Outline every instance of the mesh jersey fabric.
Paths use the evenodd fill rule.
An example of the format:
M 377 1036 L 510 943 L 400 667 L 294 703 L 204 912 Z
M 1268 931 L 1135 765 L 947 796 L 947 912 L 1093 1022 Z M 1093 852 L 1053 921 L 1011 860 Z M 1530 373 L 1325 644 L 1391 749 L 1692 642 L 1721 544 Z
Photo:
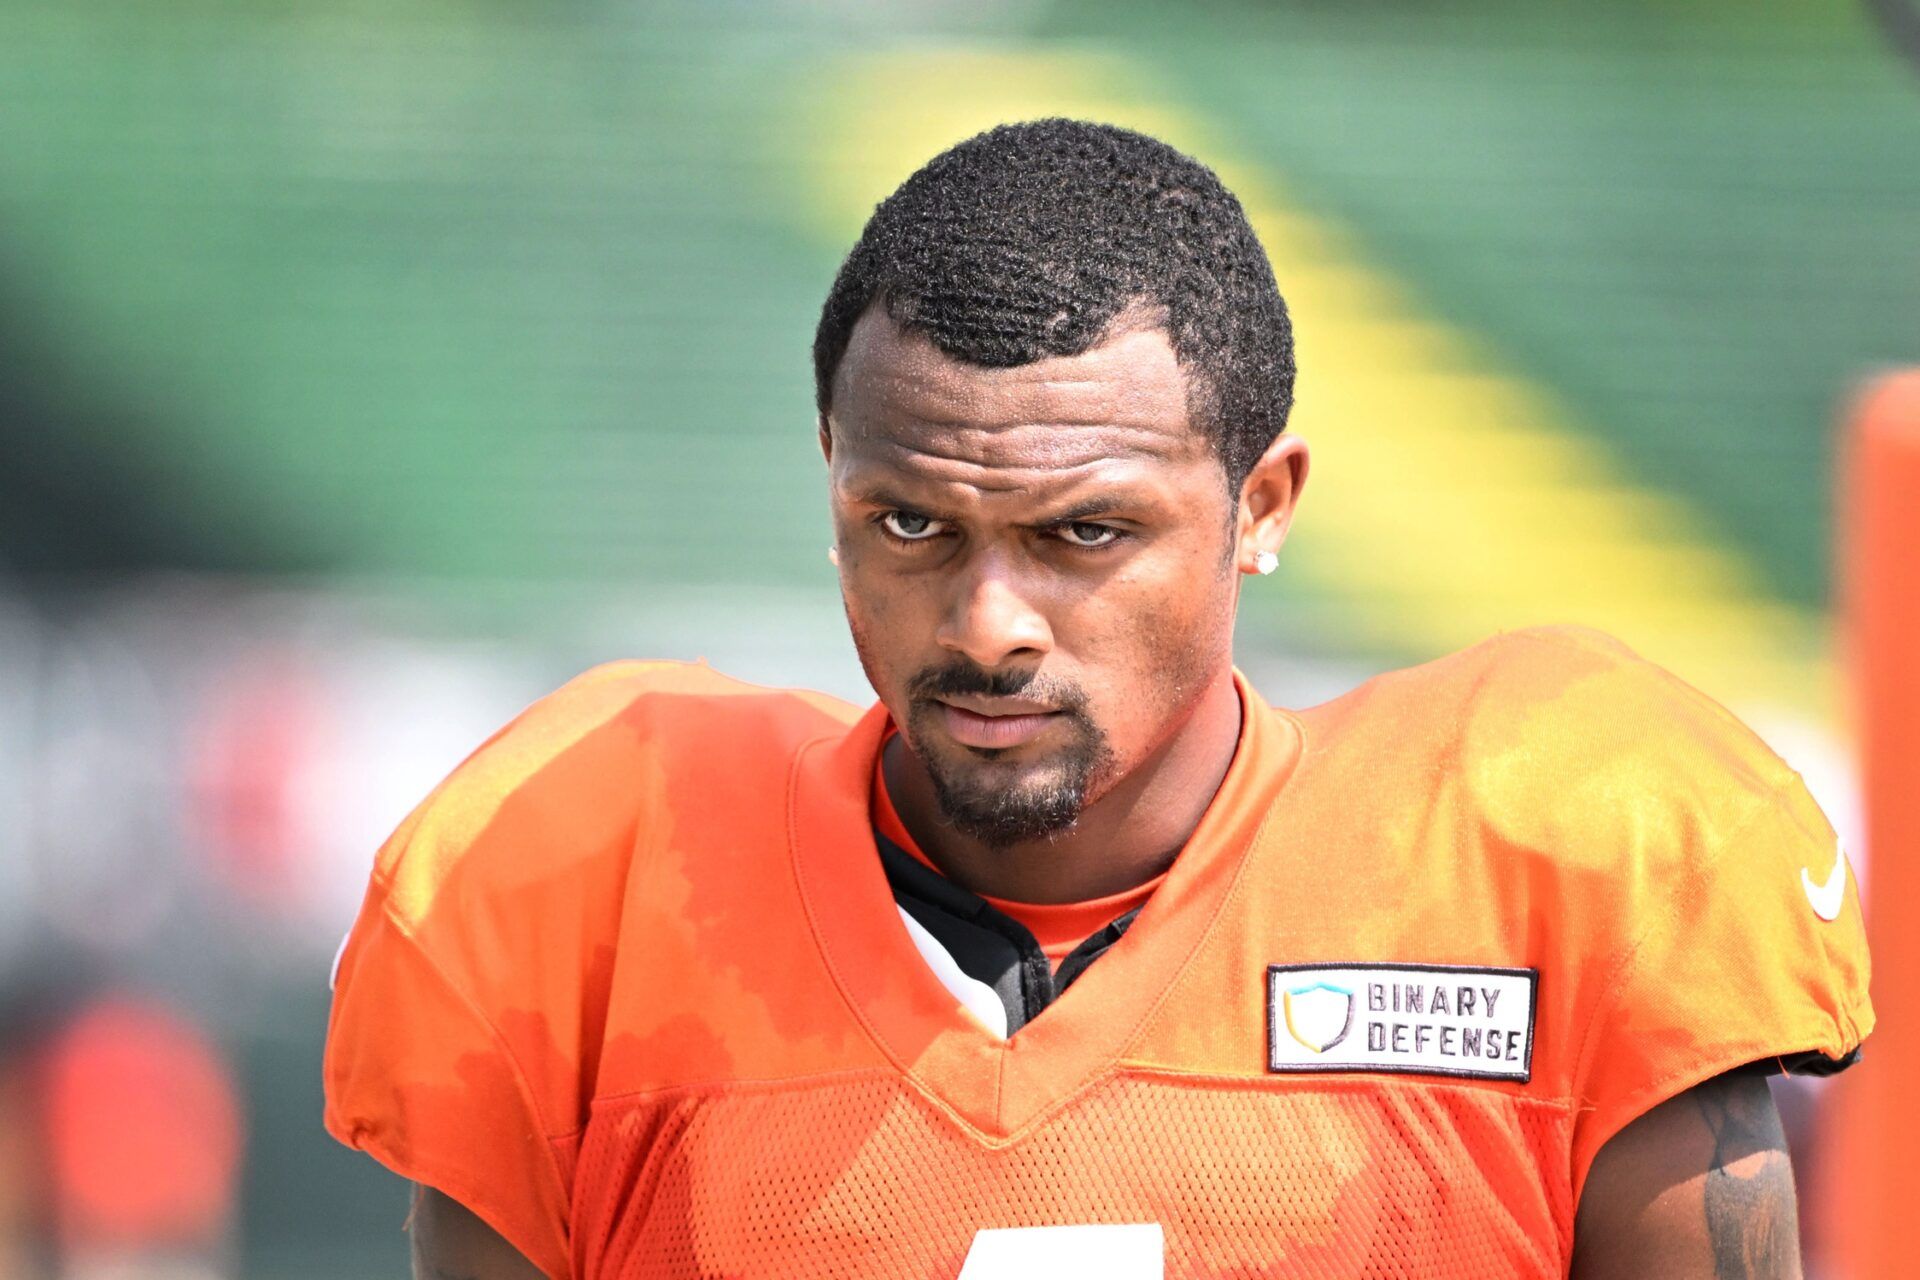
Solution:
M 1331 1280 L 1431 1277 L 1562 1276 L 1570 1237 L 1568 1187 L 1540 1179 L 1539 1167 L 1564 1156 L 1568 1121 L 1564 1108 L 1502 1098 L 1465 1086 L 1358 1088 L 1350 1081 L 1305 1090 L 1257 1091 L 1233 1082 L 1122 1071 L 1077 1097 L 1054 1120 L 1004 1148 L 975 1142 L 899 1078 L 882 1071 L 795 1087 L 678 1092 L 602 1106 L 580 1158 L 580 1180 L 625 1189 L 623 1196 L 596 1198 L 576 1229 L 590 1244 L 580 1274 L 646 1278 L 819 1275 L 870 1280 L 957 1275 L 979 1228 L 1157 1221 L 1165 1226 L 1164 1274 L 1182 1277 L 1281 1276 Z
M 1238 676 L 1244 724 L 1233 764 L 1198 829 L 1125 936 L 1036 1019 L 1002 1043 L 967 1018 L 915 953 L 876 861 L 868 797 L 886 714 L 739 684 L 697 665 L 625 664 L 593 672 L 532 708 L 460 767 L 385 845 L 341 962 L 324 1068 L 329 1131 L 470 1206 L 551 1276 L 957 1276 L 978 1230 L 1136 1220 L 1162 1226 L 1166 1276 L 1563 1276 L 1580 1185 L 1605 1139 L 1657 1102 L 1722 1071 L 1772 1057 L 1845 1058 L 1873 1026 L 1857 897 L 1829 827 L 1794 774 L 1722 708 L 1598 633 L 1546 628 L 1503 636 L 1297 714 L 1269 709 Z M 1269 1071 L 1269 965 L 1483 965 L 1537 973 L 1525 1078 Z M 1802 880 L 1832 882 L 1844 889 L 1836 920 L 1815 914 Z

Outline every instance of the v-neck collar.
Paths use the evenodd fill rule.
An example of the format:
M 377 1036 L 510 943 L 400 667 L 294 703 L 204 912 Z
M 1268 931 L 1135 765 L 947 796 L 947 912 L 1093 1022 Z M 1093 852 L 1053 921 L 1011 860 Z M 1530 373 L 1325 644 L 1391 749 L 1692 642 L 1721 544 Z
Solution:
M 1236 669 L 1233 679 L 1242 705 L 1241 733 L 1226 775 L 1195 831 L 1126 936 L 1035 1019 L 1003 1042 L 972 1020 L 927 966 L 902 925 L 874 843 L 869 804 L 872 770 L 890 721 L 883 705 L 877 703 L 843 736 L 818 740 L 804 748 L 794 768 L 788 805 L 789 831 L 799 888 L 823 959 L 853 1013 L 885 1054 L 930 1098 L 987 1141 L 1012 1138 L 1105 1074 L 1137 1037 L 1199 945 L 1227 900 L 1248 851 L 1297 761 L 1302 735 L 1292 716 L 1270 709 Z

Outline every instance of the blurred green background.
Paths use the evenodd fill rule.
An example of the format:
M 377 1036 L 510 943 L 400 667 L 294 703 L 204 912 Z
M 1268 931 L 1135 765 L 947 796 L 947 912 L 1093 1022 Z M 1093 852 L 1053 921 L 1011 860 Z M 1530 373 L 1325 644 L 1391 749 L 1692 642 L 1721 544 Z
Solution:
M 1861 6 L 1810 3 L 1204 2 L 629 3 L 0 0 L 0 683 L 21 871 L 0 874 L 0 982 L 40 1008 L 98 980 L 169 1000 L 231 1058 L 249 1134 L 228 1270 L 269 1279 L 404 1273 L 403 1201 L 394 1180 L 320 1135 L 318 1081 L 327 960 L 379 834 L 491 724 L 584 664 L 629 653 L 706 654 L 744 675 L 858 691 L 828 566 L 808 350 L 819 302 L 867 207 L 934 150 L 998 118 L 1095 113 L 1156 130 L 1215 164 L 1248 204 L 1296 315 L 1302 431 L 1316 446 L 1316 473 L 1281 574 L 1248 597 L 1242 662 L 1295 701 L 1520 622 L 1586 621 L 1609 627 L 1746 713 L 1814 780 L 1844 825 L 1850 777 L 1829 641 L 1833 471 L 1846 400 L 1862 376 L 1920 349 L 1920 78 Z M 76 776 L 117 780 L 76 861 L 65 759 Z M 108 929 L 74 926 L 148 881 L 167 886 Z M 257 716 L 273 720 L 277 772 L 248 748 Z M 235 838 L 233 805 L 266 827 Z

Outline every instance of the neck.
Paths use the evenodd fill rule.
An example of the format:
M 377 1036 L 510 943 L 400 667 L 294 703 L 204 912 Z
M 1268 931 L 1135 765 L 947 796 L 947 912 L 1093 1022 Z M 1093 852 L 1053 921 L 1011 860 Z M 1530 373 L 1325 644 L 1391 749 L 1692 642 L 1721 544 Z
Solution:
M 1226 775 L 1240 736 L 1242 710 L 1228 669 L 1208 685 L 1184 721 L 1140 764 L 1086 806 L 1074 827 L 1054 837 L 1005 847 L 988 846 L 959 833 L 942 820 L 931 779 L 900 734 L 889 740 L 882 760 L 886 785 L 903 823 L 930 860 L 953 882 L 984 896 L 1034 904 L 1072 902 L 1124 892 L 1164 872 L 1191 836 Z

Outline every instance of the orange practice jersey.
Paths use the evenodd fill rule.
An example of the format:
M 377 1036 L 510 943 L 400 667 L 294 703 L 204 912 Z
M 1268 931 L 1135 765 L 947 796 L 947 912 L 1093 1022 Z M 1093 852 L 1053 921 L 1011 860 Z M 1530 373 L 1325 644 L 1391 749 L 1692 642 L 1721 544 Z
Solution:
M 386 844 L 340 964 L 325 1064 L 326 1125 L 337 1138 L 468 1205 L 552 1277 L 972 1279 L 1086 1271 L 1117 1277 L 1563 1277 L 1580 1186 L 1600 1145 L 1639 1113 L 1702 1080 L 1746 1063 L 1846 1058 L 1872 1026 L 1858 898 L 1834 835 L 1795 774 L 1716 704 L 1599 634 L 1557 629 L 1510 633 L 1299 714 L 1268 708 L 1242 679 L 1243 731 L 1228 775 L 1190 841 L 1126 935 L 1031 1022 L 1001 1041 L 961 1008 L 909 938 L 876 858 L 868 796 L 886 713 L 738 683 L 700 666 L 642 662 L 599 668 L 536 705 L 462 764 Z

